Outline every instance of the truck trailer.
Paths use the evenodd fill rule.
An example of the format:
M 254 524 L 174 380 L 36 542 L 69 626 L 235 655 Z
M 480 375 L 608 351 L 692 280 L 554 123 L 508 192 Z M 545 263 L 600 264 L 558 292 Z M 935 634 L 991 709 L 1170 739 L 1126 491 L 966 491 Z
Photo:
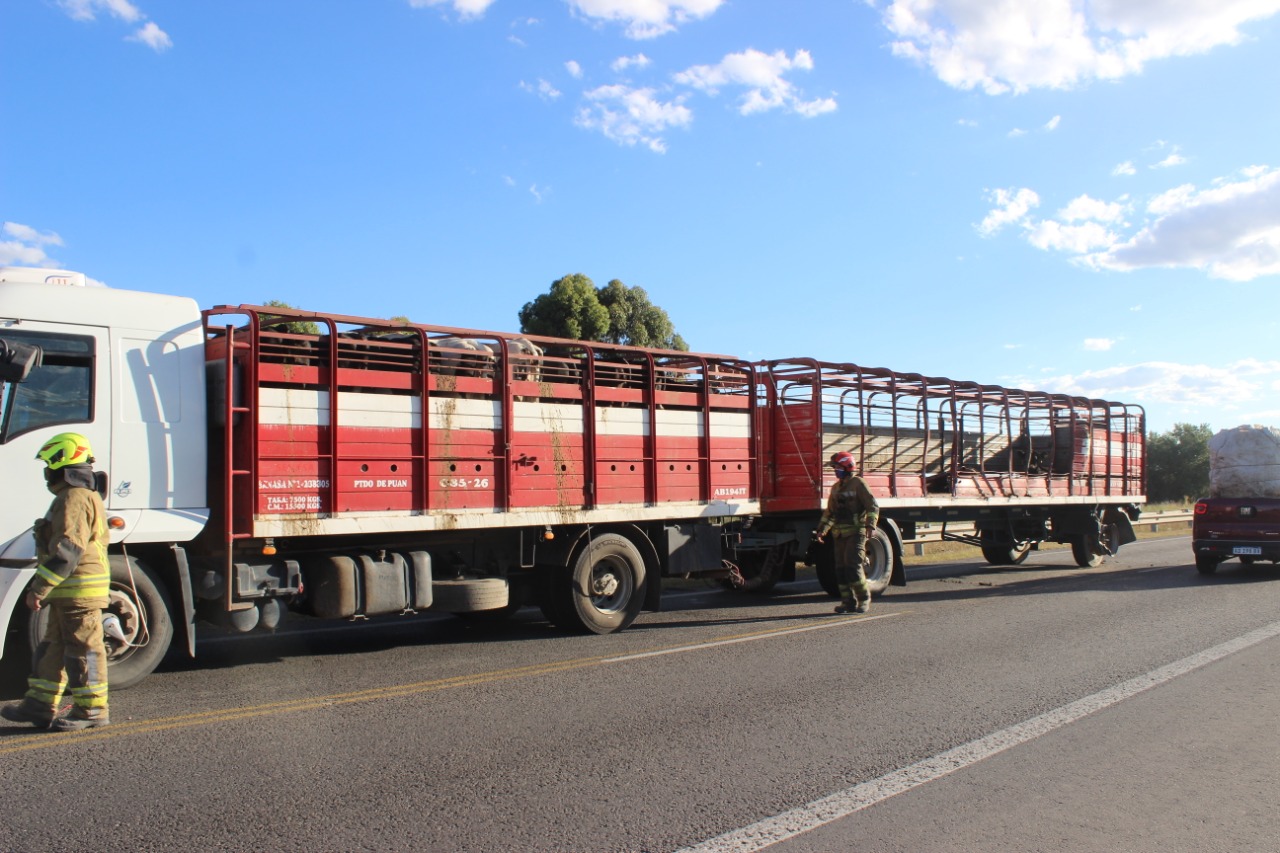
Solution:
M 867 553 L 871 591 L 906 582 L 902 552 L 920 524 L 942 525 L 944 537 L 976 545 L 992 565 L 1017 564 L 1044 541 L 1068 544 L 1075 564 L 1092 567 L 1134 537 L 1131 524 L 1145 500 L 1144 413 L 1139 406 L 802 358 L 764 361 L 251 305 L 199 307 L 189 298 L 93 286 L 77 272 L 0 268 L 0 448 L 8 480 L 0 504 L 0 642 L 39 637 L 43 625 L 19 605 L 36 569 L 31 522 L 49 502 L 33 456 L 58 431 L 80 432 L 91 441 L 111 531 L 112 600 L 105 617 L 113 689 L 144 679 L 174 645 L 194 657 L 200 621 L 243 632 L 273 630 L 290 614 L 348 622 L 428 611 L 504 615 L 533 604 L 559 629 L 605 634 L 625 629 L 644 609 L 658 610 L 664 578 L 710 577 L 757 594 L 795 577 L 798 561 L 813 565 L 824 591 L 836 596 L 832 550 L 811 537 L 834 479 L 826 462 L 837 451 L 850 451 L 883 509 Z

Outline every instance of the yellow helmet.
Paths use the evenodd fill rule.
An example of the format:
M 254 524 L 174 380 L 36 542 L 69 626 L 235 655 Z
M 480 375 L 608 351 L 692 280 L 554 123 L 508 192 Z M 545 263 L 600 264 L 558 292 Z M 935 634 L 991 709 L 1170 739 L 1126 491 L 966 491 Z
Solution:
M 81 434 L 68 432 L 56 435 L 47 441 L 36 454 L 36 458 L 44 462 L 50 470 L 57 470 L 69 465 L 84 464 L 94 461 L 88 439 Z

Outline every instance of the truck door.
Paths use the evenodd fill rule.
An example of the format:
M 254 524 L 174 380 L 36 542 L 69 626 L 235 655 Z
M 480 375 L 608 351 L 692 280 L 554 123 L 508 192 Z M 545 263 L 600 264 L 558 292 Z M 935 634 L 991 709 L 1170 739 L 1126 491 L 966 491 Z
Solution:
M 0 493 L 0 565 L 16 566 L 12 560 L 33 560 L 35 550 L 29 533 L 34 519 L 43 515 L 51 498 L 45 487 L 40 464 L 35 460 L 36 452 L 47 439 L 60 432 L 69 431 L 85 434 L 103 466 L 111 446 L 109 372 L 105 367 L 105 330 L 101 328 L 25 321 L 10 325 L 0 324 L 0 338 L 40 347 L 43 361 L 20 383 L 7 382 L 0 384 L 0 467 L 4 481 Z

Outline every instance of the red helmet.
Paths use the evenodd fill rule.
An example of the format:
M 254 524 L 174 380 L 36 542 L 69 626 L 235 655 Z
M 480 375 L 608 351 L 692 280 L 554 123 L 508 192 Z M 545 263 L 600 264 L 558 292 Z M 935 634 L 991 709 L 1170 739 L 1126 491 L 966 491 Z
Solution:
M 835 453 L 831 456 L 830 463 L 833 468 L 844 470 L 852 472 L 855 468 L 855 460 L 853 454 L 843 451 Z

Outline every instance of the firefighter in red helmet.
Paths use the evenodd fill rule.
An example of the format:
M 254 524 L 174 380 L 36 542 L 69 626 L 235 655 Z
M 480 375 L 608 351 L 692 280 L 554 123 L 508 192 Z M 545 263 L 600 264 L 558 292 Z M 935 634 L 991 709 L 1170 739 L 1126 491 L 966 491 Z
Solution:
M 841 451 L 831 455 L 830 464 L 838 479 L 831 489 L 817 532 L 817 541 L 822 542 L 829 531 L 834 537 L 835 571 L 841 602 L 835 609 L 836 613 L 865 613 L 870 609 L 871 596 L 865 573 L 866 543 L 873 533 L 879 518 L 879 506 L 864 480 L 855 473 L 855 462 L 853 454 Z

